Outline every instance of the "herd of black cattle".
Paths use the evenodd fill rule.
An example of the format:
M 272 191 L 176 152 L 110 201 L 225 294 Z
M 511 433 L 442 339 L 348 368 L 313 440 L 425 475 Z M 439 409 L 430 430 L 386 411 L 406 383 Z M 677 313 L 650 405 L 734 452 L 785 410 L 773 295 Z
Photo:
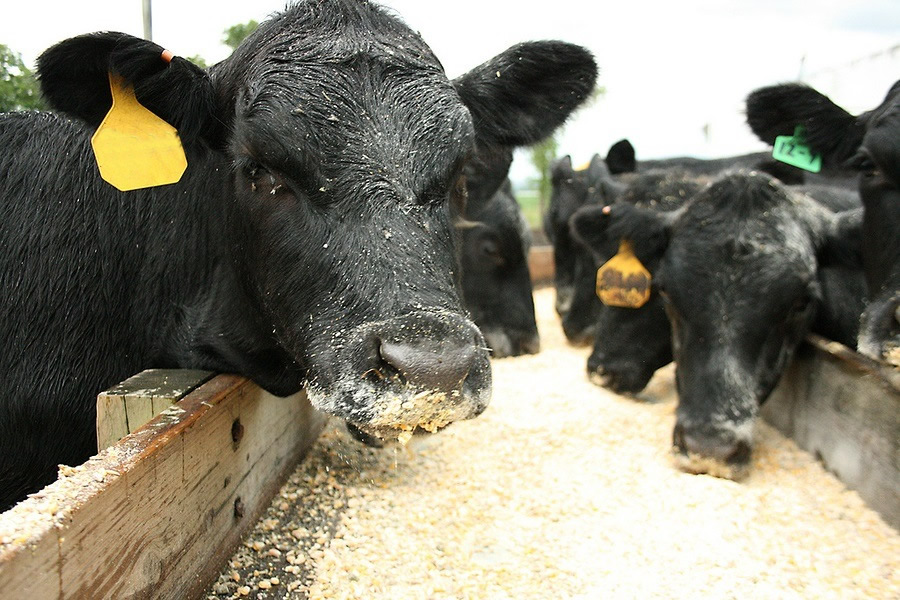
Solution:
M 244 374 L 278 396 L 306 388 L 312 405 L 345 420 L 357 438 L 375 445 L 404 431 L 424 433 L 482 413 L 491 398 L 490 349 L 499 357 L 539 351 L 527 262 L 529 234 L 506 178 L 514 149 L 548 137 L 593 91 L 598 69 L 586 49 L 558 41 L 520 43 L 451 82 L 423 40 L 395 17 L 373 5 L 345 0 L 300 2 L 264 23 L 225 61 L 204 70 L 152 43 L 120 33 L 92 33 L 63 41 L 41 54 L 37 67 L 43 95 L 54 111 L 0 114 L 0 255 L 3 392 L 0 398 L 0 510 L 54 479 L 58 463 L 78 464 L 96 451 L 94 398 L 99 391 L 146 368 L 186 367 Z M 749 463 L 754 417 L 807 330 L 818 331 L 878 358 L 898 344 L 900 176 L 900 87 L 896 84 L 881 107 L 854 118 L 807 86 L 781 85 L 751 93 L 747 107 L 749 126 L 767 143 L 803 124 L 809 146 L 823 155 L 825 176 L 810 177 L 759 154 L 720 161 L 675 160 L 636 163 L 632 146 L 623 141 L 579 172 L 565 158 L 553 168 L 554 194 L 545 227 L 555 249 L 558 304 L 566 334 L 574 343 L 595 343 L 587 368 L 596 382 L 622 392 L 638 392 L 657 368 L 675 359 L 679 401 L 673 446 L 689 470 L 711 470 L 709 462 L 739 471 Z M 122 77 L 145 107 L 177 128 L 189 166 L 176 184 L 120 192 L 99 177 L 90 138 L 111 107 L 110 72 Z M 626 239 L 654 282 L 649 301 L 639 309 L 605 306 L 595 296 L 595 273 Z M 859 194 L 850 180 L 849 168 L 859 172 Z

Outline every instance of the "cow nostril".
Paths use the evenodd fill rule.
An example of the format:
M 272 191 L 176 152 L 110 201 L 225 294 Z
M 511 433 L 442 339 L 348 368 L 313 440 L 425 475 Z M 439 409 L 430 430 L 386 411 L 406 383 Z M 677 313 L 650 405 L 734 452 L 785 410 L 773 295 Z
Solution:
M 703 432 L 695 431 L 686 431 L 683 426 L 676 424 L 673 433 L 673 445 L 677 451 L 683 454 L 691 454 L 706 457 L 732 465 L 744 465 L 749 462 L 751 455 L 751 444 L 747 441 L 736 437 L 732 432 L 720 430 Z
M 380 448 L 384 446 L 384 441 L 379 438 L 364 431 L 354 424 L 350 422 L 345 423 L 347 429 L 356 440 L 370 447 Z
M 379 354 L 382 361 L 389 371 L 394 372 L 413 385 L 426 389 L 450 391 L 459 389 L 474 365 L 476 358 L 476 346 L 447 346 L 437 343 L 423 343 L 411 344 L 382 341 L 379 347 Z
M 371 368 L 364 373 L 362 377 L 367 380 L 370 384 L 376 385 L 390 379 L 402 379 L 402 375 L 399 373 L 388 364 L 382 361 L 382 364 L 377 367 Z
M 684 427 L 680 424 L 676 424 L 674 428 L 673 435 L 673 447 L 678 453 L 685 454 L 687 451 L 685 444 Z
M 385 358 L 383 350 L 384 341 L 380 338 L 374 338 L 375 350 L 375 354 L 370 359 L 371 367 L 362 374 L 362 378 L 366 380 L 373 385 L 377 385 L 392 382 L 402 384 L 406 382 L 403 374 L 389 359 Z
M 738 440 L 732 451 L 726 459 L 726 462 L 732 464 L 745 464 L 750 461 L 752 448 L 750 444 L 743 440 Z

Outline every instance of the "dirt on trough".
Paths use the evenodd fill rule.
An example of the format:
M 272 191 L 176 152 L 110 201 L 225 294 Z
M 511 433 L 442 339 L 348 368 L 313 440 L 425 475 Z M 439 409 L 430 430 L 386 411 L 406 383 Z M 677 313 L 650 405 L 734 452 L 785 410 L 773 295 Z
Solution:
M 331 423 L 207 593 L 209 598 L 404 599 L 807 598 L 900 598 L 900 536 L 808 454 L 767 425 L 760 424 L 750 477 L 740 483 L 676 470 L 669 453 L 675 404 L 671 367 L 658 374 L 639 399 L 622 397 L 589 383 L 584 370 L 588 349 L 568 346 L 553 307 L 553 289 L 536 291 L 536 305 L 543 349 L 538 355 L 494 360 L 494 391 L 491 406 L 477 419 L 452 425 L 437 435 L 378 450 L 359 445 L 336 421 Z

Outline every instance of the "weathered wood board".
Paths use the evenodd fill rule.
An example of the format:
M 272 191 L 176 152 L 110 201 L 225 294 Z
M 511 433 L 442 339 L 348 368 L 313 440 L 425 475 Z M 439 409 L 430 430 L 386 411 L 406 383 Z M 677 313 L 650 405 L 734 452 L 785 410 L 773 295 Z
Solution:
M 528 259 L 528 264 L 531 280 L 533 284 L 543 284 L 552 283 L 555 271 L 552 246 L 547 245 L 545 246 L 534 246 L 530 249 Z
M 819 458 L 827 468 L 849 487 L 854 490 L 892 526 L 900 530 L 900 369 L 868 359 L 835 342 L 812 334 L 801 348 L 776 389 L 762 408 L 762 417 L 805 449 Z
M 0 516 L 0 596 L 7 598 L 68 598 L 191 598 L 203 593 L 239 542 L 243 532 L 257 520 L 275 492 L 319 433 L 327 418 L 311 408 L 303 392 L 287 398 L 272 397 L 245 378 L 221 374 L 193 391 L 145 425 L 76 468 L 61 468 L 60 479 Z
M 213 372 L 184 369 L 150 369 L 142 372 L 99 394 L 97 402 L 97 425 L 98 451 L 111 446 L 131 432 L 136 430 L 213 376 Z

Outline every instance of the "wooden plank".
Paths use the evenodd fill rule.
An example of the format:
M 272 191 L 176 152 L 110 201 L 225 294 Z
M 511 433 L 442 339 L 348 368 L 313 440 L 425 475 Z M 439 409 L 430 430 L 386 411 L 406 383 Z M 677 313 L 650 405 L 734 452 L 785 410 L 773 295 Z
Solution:
M 130 432 L 135 431 L 158 414 L 182 398 L 188 393 L 212 377 L 213 373 L 208 371 L 181 369 L 150 369 L 142 372 L 98 395 L 97 404 L 97 428 L 98 450 L 111 446 Z
M 528 259 L 528 264 L 531 280 L 533 284 L 539 284 L 552 283 L 555 271 L 552 246 L 547 245 L 545 246 L 534 246 L 530 249 Z
M 244 378 L 222 374 L 192 392 L 143 427 L 75 469 L 67 469 L 55 483 L 0 516 L 0 576 L 4 598 L 196 598 L 214 581 L 227 557 L 232 554 L 243 533 L 258 519 L 283 481 L 316 438 L 327 418 L 311 408 L 303 392 L 287 398 L 275 398 Z
M 129 433 L 127 414 L 125 408 L 125 396 L 103 393 L 98 396 L 97 405 L 97 417 L 96 426 L 98 450 L 102 450 L 112 445 Z
M 835 342 L 811 335 L 808 342 L 801 348 L 776 389 L 762 408 L 762 416 L 774 426 L 821 460 L 827 469 L 855 491 L 893 527 L 900 529 L 900 369 L 868 359 Z

